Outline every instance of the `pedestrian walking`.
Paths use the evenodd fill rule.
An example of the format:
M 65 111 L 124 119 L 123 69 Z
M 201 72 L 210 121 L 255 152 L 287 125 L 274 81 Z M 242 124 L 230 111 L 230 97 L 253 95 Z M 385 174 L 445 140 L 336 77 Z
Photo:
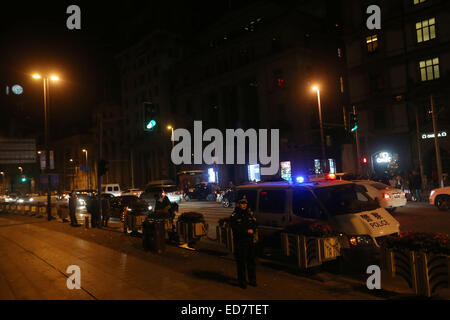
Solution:
M 69 213 L 72 227 L 76 227 L 80 226 L 77 221 L 76 216 L 77 202 L 77 198 L 74 192 L 72 192 L 69 198 Z
M 235 250 L 234 252 L 237 268 L 237 276 L 240 288 L 246 289 L 247 284 L 246 279 L 246 275 L 248 275 L 248 283 L 253 286 L 257 286 L 256 278 L 255 261 L 256 253 L 254 239 L 256 231 L 256 220 L 248 206 L 247 199 L 241 199 L 230 218 L 230 223 L 233 233 L 234 246 Z
M 410 178 L 410 186 L 412 194 L 415 198 L 415 201 L 420 202 L 422 201 L 422 181 L 420 175 L 416 172 L 418 171 L 413 171 Z
M 110 216 L 110 210 L 111 208 L 109 199 L 106 197 L 102 197 L 102 225 L 103 227 L 107 227 Z

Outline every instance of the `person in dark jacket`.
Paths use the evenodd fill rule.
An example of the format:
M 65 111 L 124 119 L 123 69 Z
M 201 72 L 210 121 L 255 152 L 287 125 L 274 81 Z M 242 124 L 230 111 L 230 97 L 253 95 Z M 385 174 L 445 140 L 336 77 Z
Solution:
M 246 279 L 246 272 L 248 275 L 248 283 L 253 286 L 257 286 L 256 280 L 255 263 L 255 255 L 256 257 L 254 238 L 256 231 L 256 220 L 248 206 L 247 199 L 241 199 L 230 217 L 230 225 L 233 232 L 233 236 L 235 252 L 234 251 L 237 267 L 237 274 L 239 285 L 241 288 L 245 289 L 247 284 Z
M 164 211 L 169 212 L 169 210 L 171 207 L 171 203 L 169 199 L 165 193 L 164 192 L 164 191 L 155 196 L 156 200 L 155 205 L 155 212 L 160 211 Z
M 93 228 L 97 228 L 95 227 L 101 228 L 101 218 L 99 217 L 99 213 L 98 200 L 96 197 L 92 196 L 87 201 L 87 210 L 91 215 L 91 227 Z
M 71 222 L 71 226 L 75 227 L 80 226 L 77 221 L 76 217 L 77 199 L 77 198 L 74 192 L 72 192 L 69 199 L 69 213 Z
M 110 206 L 110 202 L 108 198 L 104 197 L 102 197 L 102 225 L 103 227 L 107 227 L 110 216 L 110 211 L 111 207 Z

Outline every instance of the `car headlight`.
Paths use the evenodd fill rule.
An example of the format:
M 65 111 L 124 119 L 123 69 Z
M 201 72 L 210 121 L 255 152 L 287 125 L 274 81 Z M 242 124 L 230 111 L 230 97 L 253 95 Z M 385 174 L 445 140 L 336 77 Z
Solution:
M 373 241 L 371 237 L 368 235 L 358 235 L 356 236 L 349 236 L 349 242 L 351 246 L 356 247 L 360 247 L 369 246 L 373 245 Z
M 18 201 L 19 203 L 23 203 L 25 201 L 23 199 L 19 199 Z
M 148 210 L 152 210 L 154 208 L 152 206 L 148 206 Z
M 35 200 L 32 198 L 30 198 L 29 201 L 32 202 Z
M 130 212 L 133 210 L 129 208 L 128 209 L 127 207 L 127 211 Z
M 435 192 L 435 190 L 432 190 L 430 194 L 430 197 L 432 197 Z

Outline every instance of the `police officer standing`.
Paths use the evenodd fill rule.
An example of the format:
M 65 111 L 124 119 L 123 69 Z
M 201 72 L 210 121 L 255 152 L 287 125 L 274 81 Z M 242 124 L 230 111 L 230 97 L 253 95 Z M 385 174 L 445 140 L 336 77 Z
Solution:
M 244 289 L 246 288 L 246 272 L 248 275 L 248 283 L 253 286 L 257 286 L 256 280 L 255 263 L 255 247 L 254 240 L 256 229 L 256 220 L 253 216 L 253 214 L 248 207 L 247 199 L 239 200 L 238 204 L 230 218 L 230 225 L 233 232 L 235 256 L 237 267 L 237 273 L 239 286 Z

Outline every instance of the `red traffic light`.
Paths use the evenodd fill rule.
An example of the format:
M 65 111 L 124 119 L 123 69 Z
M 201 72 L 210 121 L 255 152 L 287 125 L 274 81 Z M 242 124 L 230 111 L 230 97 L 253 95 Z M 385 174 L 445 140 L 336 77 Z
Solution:
M 367 164 L 368 163 L 368 159 L 365 157 L 364 156 L 361 160 L 361 161 L 363 164 Z

